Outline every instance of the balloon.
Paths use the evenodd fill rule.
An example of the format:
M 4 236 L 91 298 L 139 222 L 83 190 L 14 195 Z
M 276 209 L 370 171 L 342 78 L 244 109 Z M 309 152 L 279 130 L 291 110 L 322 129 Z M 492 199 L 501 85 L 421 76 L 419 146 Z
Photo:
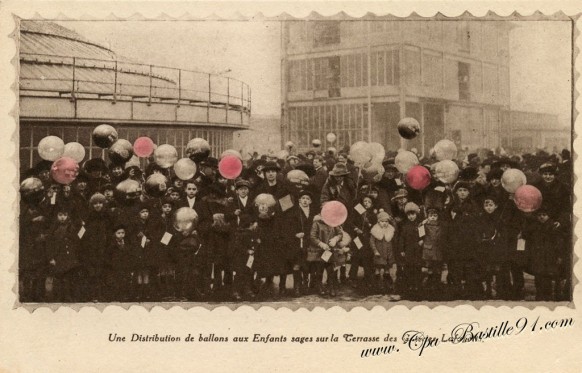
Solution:
M 334 147 L 328 147 L 327 150 L 329 153 L 335 154 L 337 153 L 337 149 Z
M 309 178 L 307 174 L 303 171 L 298 169 L 294 169 L 294 170 L 289 171 L 286 176 L 287 180 L 292 183 L 295 184 L 306 184 L 309 182 Z
M 135 155 L 133 155 L 131 159 L 127 162 L 125 164 L 125 168 L 128 168 L 133 166 L 140 167 L 140 162 L 139 158 Z
M 117 164 L 124 164 L 132 158 L 133 154 L 133 147 L 131 143 L 127 140 L 123 139 L 119 139 L 114 143 L 112 144 L 108 151 L 109 157 L 112 163 Z
M 118 138 L 118 134 L 116 130 L 111 125 L 103 124 L 98 126 L 93 130 L 92 137 L 95 144 L 101 148 L 105 149 L 110 147 Z
M 68 157 L 74 160 L 78 163 L 82 162 L 86 154 L 85 149 L 80 143 L 76 142 L 70 142 L 66 144 L 65 144 L 64 148 L 63 157 Z
M 329 201 L 324 204 L 321 211 L 322 220 L 330 227 L 336 227 L 342 224 L 346 221 L 348 214 L 347 209 L 344 204 L 338 201 Z
M 154 152 L 154 159 L 156 164 L 163 168 L 168 168 L 174 165 L 178 159 L 178 155 L 177 151 L 174 146 L 167 144 L 163 144 L 158 147 Z
M 289 155 L 289 152 L 286 150 L 279 150 L 281 151 L 277 152 L 276 157 L 277 159 L 286 160 L 286 159 Z
M 135 140 L 133 146 L 133 150 L 135 154 L 139 157 L 148 157 L 152 155 L 154 151 L 154 144 L 153 140 L 148 137 L 140 137 Z
M 420 127 L 419 123 L 416 119 L 409 117 L 405 117 L 407 118 L 402 118 L 399 122 L 397 126 L 399 134 L 402 138 L 410 140 L 415 138 L 420 132 Z
M 375 142 L 371 142 L 373 143 L 368 144 L 368 150 L 372 158 L 371 162 L 374 163 L 380 163 L 382 162 L 384 158 L 386 153 L 384 147 L 380 144 Z
M 79 171 L 79 166 L 77 162 L 73 159 L 68 157 L 61 157 L 52 164 L 50 174 L 54 180 L 61 184 L 69 184 L 75 180 L 78 175 Z
M 194 177 L 196 173 L 197 169 L 196 163 L 189 158 L 182 158 L 175 163 L 173 167 L 174 167 L 174 171 L 177 177 L 182 180 L 188 180 Z
M 521 186 L 527 184 L 527 179 L 525 174 L 520 170 L 511 168 L 513 169 L 507 169 L 503 174 L 501 179 L 501 183 L 504 189 L 509 193 L 513 193 Z
M 241 153 L 233 149 L 227 149 L 229 150 L 225 150 L 221 155 L 220 158 L 223 158 L 229 155 L 235 156 L 239 159 L 241 160 L 243 159 Z
M 129 201 L 136 200 L 140 197 L 142 190 L 141 185 L 135 180 L 130 179 L 126 179 L 117 184 L 115 191 L 119 200 L 123 202 Z
M 43 184 L 41 180 L 35 177 L 29 177 L 22 181 L 20 185 L 20 192 L 22 200 L 26 203 L 32 205 L 37 205 L 43 200 L 44 196 L 44 188 Z
M 414 165 L 406 174 L 406 181 L 408 185 L 412 188 L 416 190 L 422 190 L 426 188 L 431 182 L 431 178 L 430 171 L 426 168 L 419 165 Z
M 263 193 L 258 195 L 255 199 L 254 203 L 258 213 L 258 217 L 262 219 L 267 219 L 271 217 L 274 213 L 274 207 L 276 204 L 274 197 L 270 194 Z
M 42 159 L 50 161 L 54 161 L 63 155 L 64 151 L 65 145 L 62 139 L 56 136 L 47 136 L 40 140 L 38 147 L 38 153 Z
M 367 164 L 362 169 L 362 175 L 367 182 L 370 183 L 376 182 L 380 180 L 385 171 L 385 170 L 381 163 L 376 162 L 372 161 Z
M 444 139 L 437 142 L 433 148 L 435 153 L 436 158 L 440 161 L 445 160 L 450 160 L 454 159 L 457 155 L 457 148 L 455 144 L 451 141 L 446 139 Z
M 162 174 L 158 173 L 154 173 L 148 177 L 144 184 L 145 191 L 149 196 L 157 198 L 164 196 L 168 187 L 168 181 L 166 177 Z
M 174 223 L 173 221 L 174 226 L 177 231 L 185 233 L 189 233 L 195 229 L 198 221 L 198 216 L 195 210 L 188 207 L 182 207 L 175 212 L 174 219 Z
M 317 139 L 314 139 L 312 142 L 312 146 L 316 148 L 321 146 L 321 140 Z
M 399 172 L 405 174 L 414 166 L 419 163 L 417 156 L 413 153 L 409 151 L 404 150 L 397 153 L 395 160 L 395 165 Z
M 370 161 L 372 157 L 367 149 L 368 145 L 365 141 L 358 141 L 351 146 L 349 155 L 356 165 L 356 166 L 361 167 Z
M 293 148 L 294 146 L 293 142 L 289 141 L 288 140 L 285 144 L 285 147 L 289 149 Z
M 331 132 L 326 135 L 326 138 L 329 143 L 333 143 L 335 142 L 337 138 L 335 134 Z
M 522 185 L 515 190 L 514 200 L 518 209 L 524 212 L 533 212 L 541 207 L 542 201 L 542 195 L 540 191 L 535 187 L 530 185 Z
M 218 166 L 219 172 L 224 178 L 231 180 L 235 179 L 241 174 L 243 167 L 241 159 L 236 156 L 232 155 L 228 155 L 221 159 Z
M 211 149 L 209 143 L 205 139 L 199 138 L 194 138 L 187 143 L 186 150 L 186 156 L 193 160 L 195 162 L 199 162 L 206 159 L 210 154 Z
M 442 160 L 434 165 L 435 175 L 437 179 L 446 184 L 451 184 L 455 182 L 458 178 L 459 170 L 458 165 L 454 162 L 450 160 Z

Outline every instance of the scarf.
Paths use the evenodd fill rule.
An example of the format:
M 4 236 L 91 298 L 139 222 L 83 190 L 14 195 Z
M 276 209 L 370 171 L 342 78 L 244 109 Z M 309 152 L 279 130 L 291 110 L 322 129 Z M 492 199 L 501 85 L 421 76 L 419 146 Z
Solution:
M 392 239 L 394 235 L 395 231 L 394 227 L 392 225 L 388 225 L 386 228 L 382 228 L 379 224 L 377 224 L 372 227 L 371 232 L 372 236 L 376 239 L 380 241 L 384 240 L 387 242 L 391 242 Z

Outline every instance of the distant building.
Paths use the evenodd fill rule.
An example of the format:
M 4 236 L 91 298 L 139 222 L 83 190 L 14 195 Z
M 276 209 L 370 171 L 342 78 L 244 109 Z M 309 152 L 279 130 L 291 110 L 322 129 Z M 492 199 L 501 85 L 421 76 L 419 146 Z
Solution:
M 407 144 L 425 153 L 440 139 L 449 138 L 463 148 L 494 148 L 502 145 L 511 146 L 518 133 L 510 131 L 506 120 L 510 118 L 509 37 L 511 23 L 504 21 L 445 21 L 373 20 L 335 21 L 323 20 L 291 21 L 284 24 L 282 35 L 282 142 L 293 141 L 299 148 L 307 149 L 313 139 L 321 139 L 325 146 L 333 146 L 325 141 L 326 134 L 330 132 L 337 134 L 337 142 L 332 145 L 339 148 L 359 140 L 378 142 L 393 151 L 402 145 L 395 125 L 404 117 L 415 117 L 421 125 L 421 136 Z M 549 115 L 529 113 L 538 121 L 548 119 Z M 542 146 L 537 137 L 531 141 L 533 146 Z
M 143 64 L 120 57 L 112 50 L 90 41 L 73 31 L 51 22 L 22 20 L 20 26 L 20 68 L 19 85 L 20 163 L 22 170 L 31 167 L 40 160 L 36 147 L 41 139 L 48 135 L 60 136 L 66 143 L 73 141 L 83 144 L 86 149 L 86 159 L 97 157 L 107 158 L 107 153 L 93 144 L 91 133 L 96 125 L 104 123 L 113 125 L 119 133 L 119 137 L 133 142 L 138 136 L 150 136 L 156 144 L 170 144 L 176 147 L 180 156 L 184 156 L 184 149 L 190 138 L 201 137 L 208 140 L 215 156 L 232 147 L 234 131 L 249 127 L 251 108 L 250 87 L 243 82 L 218 75 Z
M 266 154 L 272 151 L 276 151 L 280 150 L 281 137 L 280 128 L 280 117 L 276 115 L 267 115 L 253 114 L 249 129 L 235 132 L 233 139 L 233 149 L 241 152 L 244 159 L 249 158 L 255 151 L 259 154 Z

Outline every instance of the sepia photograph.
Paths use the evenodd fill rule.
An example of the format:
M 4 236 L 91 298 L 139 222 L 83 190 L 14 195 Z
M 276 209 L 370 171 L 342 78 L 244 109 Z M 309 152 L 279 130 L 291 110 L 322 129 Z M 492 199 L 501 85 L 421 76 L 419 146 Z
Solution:
M 477 302 L 494 305 L 534 302 L 572 302 L 573 254 L 573 20 L 567 17 L 418 17 L 323 15 L 314 12 L 303 18 L 288 15 L 197 18 L 193 16 L 146 18 L 137 13 L 129 18 L 88 19 L 18 19 L 17 46 L 19 211 L 18 215 L 17 296 L 20 305 L 60 303 L 156 303 L 319 305 Z

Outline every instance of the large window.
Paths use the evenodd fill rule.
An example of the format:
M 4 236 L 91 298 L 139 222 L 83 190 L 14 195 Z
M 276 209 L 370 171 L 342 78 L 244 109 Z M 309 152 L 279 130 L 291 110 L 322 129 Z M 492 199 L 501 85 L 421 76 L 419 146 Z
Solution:
M 340 58 L 341 71 L 341 87 L 353 87 L 368 86 L 367 77 L 368 73 L 367 68 L 367 54 L 361 54 L 345 55 Z
M 316 22 L 314 28 L 314 46 L 317 47 L 331 45 L 340 43 L 340 21 L 322 21 L 320 22 Z
M 421 84 L 421 74 L 420 51 L 419 47 L 412 49 L 405 49 L 404 53 L 405 59 L 405 68 L 406 84 L 409 85 L 417 85 L 417 86 Z
M 371 68 L 371 85 L 374 86 L 395 85 L 399 85 L 400 81 L 399 56 L 399 50 L 389 50 L 387 51 L 380 51 L 372 52 L 371 57 L 370 70 Z
M 367 119 L 367 109 L 364 104 L 344 104 L 342 105 L 327 105 L 311 106 L 293 107 L 289 109 L 289 122 L 290 140 L 294 142 L 299 150 L 309 149 L 312 139 L 321 139 L 325 149 L 331 145 L 339 149 L 354 142 L 364 139 L 368 123 Z M 330 132 L 336 134 L 337 138 L 336 142 L 332 145 L 325 141 L 325 135 Z

